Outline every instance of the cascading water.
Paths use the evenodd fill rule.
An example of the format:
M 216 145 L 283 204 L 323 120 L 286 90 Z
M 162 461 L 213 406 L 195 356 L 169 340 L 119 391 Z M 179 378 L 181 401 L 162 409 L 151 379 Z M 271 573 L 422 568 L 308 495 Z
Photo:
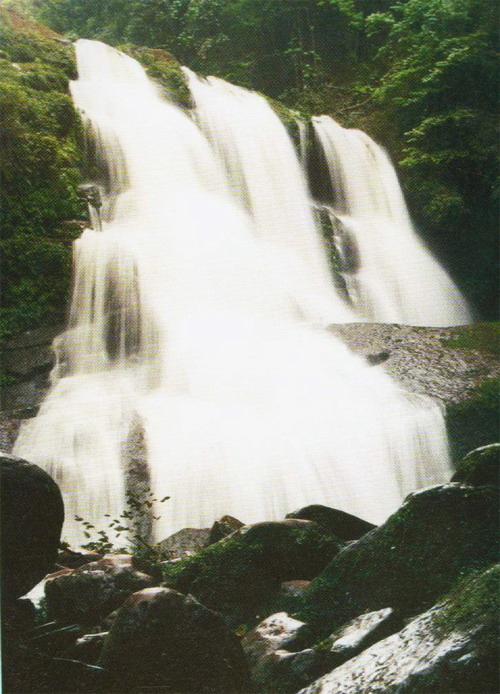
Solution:
M 228 182 L 209 142 L 189 117 L 164 100 L 136 61 L 100 43 L 81 39 L 76 46 L 80 79 L 72 84 L 73 97 L 106 160 L 109 180 L 103 189 L 102 231 L 87 229 L 75 244 L 75 280 L 69 329 L 54 343 L 58 357 L 51 390 L 35 419 L 25 424 L 16 445 L 16 453 L 41 464 L 60 482 L 67 506 L 64 537 L 75 545 L 83 540 L 81 526 L 71 520 L 77 514 L 101 529 L 123 509 L 130 441 L 139 421 L 147 456 L 148 474 L 155 497 L 171 496 L 154 531 L 157 540 L 184 526 L 208 526 L 221 514 L 232 514 L 247 522 L 277 518 L 306 503 L 325 503 L 379 522 L 395 509 L 406 492 L 447 478 L 449 466 L 444 422 L 439 408 L 428 398 L 402 393 L 380 369 L 370 367 L 329 332 L 305 319 L 303 307 L 313 298 L 306 269 L 320 268 L 319 295 L 325 288 L 316 241 L 309 239 L 310 230 L 279 223 L 268 229 L 256 207 L 235 200 L 233 179 Z M 302 272 L 301 283 L 288 282 L 282 265 Z M 291 254 L 303 260 L 287 260 L 285 233 L 289 229 Z M 212 143 L 223 141 L 225 131 L 211 134 Z M 278 220 L 282 201 L 270 216 Z M 329 290 L 334 306 L 344 307 Z M 300 218 L 311 224 L 305 210 Z
M 313 127 L 327 162 L 335 198 L 332 206 L 328 208 L 341 260 L 344 246 L 355 251 L 357 263 L 343 274 L 350 300 L 361 319 L 384 322 L 394 322 L 430 326 L 448 326 L 468 323 L 472 319 L 463 298 L 449 277 L 415 233 L 394 168 L 384 150 L 362 131 L 343 128 L 328 116 L 313 117 Z
M 290 294 L 302 315 L 307 319 L 322 324 L 355 321 L 355 316 L 342 297 L 335 292 L 321 238 L 318 234 L 307 190 L 307 184 L 292 143 L 282 123 L 262 96 L 213 77 L 201 78 L 185 68 L 195 105 L 194 115 L 196 121 L 207 136 L 226 171 L 232 196 L 252 217 L 254 233 L 268 244 L 268 252 L 276 255 L 276 266 L 280 269 L 283 286 L 288 285 Z

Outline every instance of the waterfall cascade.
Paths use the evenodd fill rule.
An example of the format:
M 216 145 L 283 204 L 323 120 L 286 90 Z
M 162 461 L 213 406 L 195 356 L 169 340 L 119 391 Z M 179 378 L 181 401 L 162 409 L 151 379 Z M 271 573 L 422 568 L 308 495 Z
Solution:
M 344 266 L 343 277 L 350 300 L 356 313 L 368 321 L 407 323 L 411 325 L 445 326 L 469 323 L 472 319 L 463 298 L 449 277 L 415 233 L 394 168 L 384 150 L 364 133 L 358 130 L 343 128 L 328 116 L 313 117 L 313 128 L 326 160 L 330 176 L 334 199 L 325 206 L 331 222 L 338 253 Z
M 76 545 L 83 540 L 81 527 L 71 519 L 77 514 L 101 529 L 123 509 L 127 472 L 127 448 L 138 421 L 142 429 L 152 490 L 158 499 L 170 495 L 155 529 L 156 540 L 185 526 L 208 526 L 220 515 L 232 514 L 247 522 L 276 518 L 307 503 L 324 503 L 378 522 L 395 509 L 406 492 L 447 478 L 449 466 L 445 428 L 440 409 L 429 398 L 402 393 L 380 368 L 371 368 L 317 322 L 321 319 L 343 321 L 352 315 L 326 278 L 325 262 L 309 208 L 304 181 L 285 132 L 263 100 L 217 80 L 205 83 L 190 75 L 199 128 L 185 113 L 166 101 L 136 61 L 100 43 L 81 39 L 76 45 L 80 79 L 72 84 L 73 97 L 107 165 L 109 181 L 102 189 L 102 231 L 87 229 L 75 243 L 75 278 L 69 329 L 55 341 L 57 360 L 52 387 L 36 418 L 24 424 L 15 452 L 45 467 L 61 485 L 67 506 L 65 538 Z M 251 149 L 254 136 L 260 145 Z

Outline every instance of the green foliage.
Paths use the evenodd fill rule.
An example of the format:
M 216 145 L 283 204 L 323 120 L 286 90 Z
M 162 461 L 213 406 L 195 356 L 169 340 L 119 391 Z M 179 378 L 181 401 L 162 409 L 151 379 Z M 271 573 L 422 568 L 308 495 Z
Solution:
M 137 560 L 150 563 L 154 565 L 168 558 L 167 553 L 151 544 L 144 538 L 142 529 L 145 523 L 150 519 L 157 521 L 162 517 L 153 515 L 153 506 L 165 503 L 170 497 L 165 497 L 160 500 L 154 498 L 153 492 L 149 490 L 138 496 L 130 492 L 126 496 L 126 508 L 114 519 L 109 513 L 104 516 L 110 519 L 107 528 L 98 530 L 93 524 L 81 517 L 75 515 L 75 520 L 80 523 L 84 529 L 84 536 L 89 540 L 81 548 L 105 554 L 112 553 L 116 554 L 132 552 Z
M 464 401 L 455 405 L 448 406 L 446 410 L 446 424 L 451 448 L 452 460 L 457 462 L 462 460 L 467 453 L 479 447 L 498 442 L 499 437 L 498 422 L 498 416 L 500 409 L 500 380 L 495 378 L 486 380 L 470 392 L 469 397 Z
M 385 145 L 401 166 L 403 183 L 413 215 L 427 242 L 459 282 L 480 315 L 489 318 L 496 316 L 498 265 L 496 223 L 498 184 L 496 125 L 496 96 L 499 90 L 496 51 L 499 18 L 491 0 L 295 0 L 78 0 L 40 0 L 39 16 L 56 30 L 76 32 L 85 37 L 100 38 L 116 44 L 125 41 L 169 50 L 195 70 L 215 74 L 265 93 L 298 111 L 330 113 L 348 127 L 361 127 Z M 162 80 L 166 77 L 154 65 L 151 72 Z
M 72 48 L 56 40 L 50 31 L 16 14 L 2 9 L 0 16 L 2 32 L 0 68 L 0 87 L 2 94 L 0 123 L 2 158 L 0 162 L 2 222 L 2 239 L 1 243 L 3 292 L 0 314 L 0 335 L 4 336 L 40 325 L 44 322 L 62 319 L 69 290 L 71 267 L 71 236 L 64 224 L 65 220 L 84 217 L 85 211 L 75 191 L 80 180 L 80 124 L 68 92 L 68 80 L 76 75 Z
M 454 334 L 449 338 L 442 341 L 445 346 L 454 349 L 475 350 L 487 354 L 495 356 L 500 356 L 500 322 L 492 322 L 490 323 L 478 323 L 471 325 L 457 328 Z

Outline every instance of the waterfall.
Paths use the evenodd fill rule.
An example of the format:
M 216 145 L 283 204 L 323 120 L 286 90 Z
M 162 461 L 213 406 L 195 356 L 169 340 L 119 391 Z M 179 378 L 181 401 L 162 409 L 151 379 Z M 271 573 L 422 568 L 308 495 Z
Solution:
M 364 133 L 358 130 L 343 128 L 327 115 L 313 118 L 314 130 L 327 162 L 335 199 L 327 205 L 342 266 L 343 249 L 347 246 L 349 256 L 354 247 L 357 260 L 354 267 L 347 267 L 343 273 L 348 295 L 357 314 L 365 320 L 440 327 L 470 323 L 471 316 L 463 298 L 447 274 L 418 237 L 413 227 L 395 170 L 383 149 Z
M 303 178 L 288 142 L 274 120 L 256 149 L 263 161 L 243 141 L 255 137 L 248 122 L 237 136 L 213 102 L 205 110 L 198 90 L 207 86 L 192 75 L 189 80 L 197 103 L 196 122 L 166 99 L 136 61 L 99 42 L 80 40 L 76 43 L 79 77 L 71 86 L 73 97 L 96 144 L 96 152 L 106 160 L 106 180 L 101 181 L 101 230 L 87 229 L 74 244 L 75 278 L 69 327 L 54 343 L 57 358 L 52 387 L 36 418 L 25 423 L 16 444 L 16 453 L 45 467 L 61 485 L 67 510 L 63 537 L 77 546 L 84 538 L 75 514 L 102 529 L 123 510 L 130 465 L 130 441 L 142 439 L 147 463 L 145 474 L 156 498 L 172 497 L 156 514 L 155 538 L 159 540 L 184 526 L 206 527 L 223 514 L 233 514 L 247 523 L 280 517 L 305 503 L 324 503 L 378 522 L 394 511 L 407 491 L 446 479 L 450 470 L 442 410 L 430 399 L 402 392 L 383 371 L 351 353 L 341 341 L 317 323 L 323 311 L 347 311 L 325 278 L 325 262 L 308 207 Z M 262 134 L 264 117 L 261 99 L 213 81 L 220 108 L 237 118 L 242 111 L 229 106 L 228 91 L 248 109 L 255 107 L 256 129 Z M 265 180 L 253 180 L 253 165 Z M 275 154 L 270 136 L 277 137 Z M 284 198 L 289 184 L 291 200 Z
M 235 202 L 244 208 L 252 217 L 254 233 L 268 244 L 268 252 L 274 254 L 282 274 L 281 282 L 287 285 L 300 313 L 308 319 L 322 324 L 355 321 L 354 314 L 334 288 L 322 241 L 317 231 L 304 174 L 287 131 L 264 97 L 214 77 L 200 78 L 189 70 L 185 70 L 195 105 L 194 117 L 211 143 L 226 172 L 231 192 Z

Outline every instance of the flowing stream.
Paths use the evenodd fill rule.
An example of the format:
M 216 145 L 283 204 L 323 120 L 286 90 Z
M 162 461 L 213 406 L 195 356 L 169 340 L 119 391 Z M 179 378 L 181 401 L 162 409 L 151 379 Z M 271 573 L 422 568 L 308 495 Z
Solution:
M 75 276 L 69 327 L 55 342 L 57 360 L 51 389 L 36 418 L 25 423 L 14 452 L 45 467 L 61 485 L 66 505 L 65 538 L 76 546 L 84 540 L 82 524 L 73 520 L 76 515 L 102 529 L 124 509 L 127 484 L 135 458 L 143 456 L 143 473 L 157 499 L 172 497 L 155 511 L 154 537 L 158 540 L 183 527 L 206 527 L 224 513 L 248 522 L 282 518 L 284 514 L 308 503 L 325 503 L 379 523 L 396 508 L 407 491 L 446 479 L 450 470 L 442 410 L 430 399 L 402 392 L 380 368 L 367 365 L 324 327 L 325 322 L 357 319 L 330 281 L 323 249 L 311 212 L 305 181 L 285 130 L 262 98 L 217 80 L 204 81 L 189 72 L 189 81 L 196 107 L 194 119 L 169 102 L 136 61 L 99 42 L 80 40 L 76 43 L 79 77 L 71 86 L 73 97 L 94 140 L 97 156 L 106 163 L 107 178 L 102 182 L 101 230 L 88 228 L 74 244 Z M 132 441 L 141 440 L 142 453 L 131 451 Z

